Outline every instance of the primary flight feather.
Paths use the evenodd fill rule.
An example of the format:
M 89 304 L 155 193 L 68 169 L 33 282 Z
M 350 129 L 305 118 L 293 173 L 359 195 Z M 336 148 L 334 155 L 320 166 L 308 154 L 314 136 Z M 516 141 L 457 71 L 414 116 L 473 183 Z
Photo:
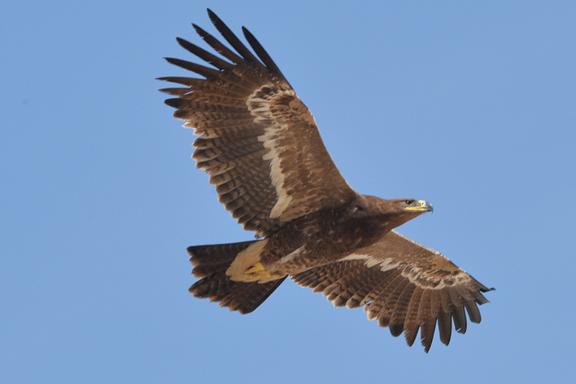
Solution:
M 194 128 L 196 136 L 193 158 L 210 176 L 210 183 L 215 184 L 219 199 L 245 229 L 255 231 L 259 239 L 240 243 L 194 246 L 188 248 L 194 268 L 192 273 L 201 278 L 189 288 L 193 295 L 217 301 L 222 305 L 245 314 L 253 311 L 289 276 L 299 284 L 323 293 L 337 306 L 364 307 L 369 317 L 388 327 L 394 336 L 404 333 L 409 346 L 414 343 L 418 330 L 425 350 L 429 351 L 437 325 L 440 340 L 446 345 L 450 342 L 452 327 L 462 334 L 466 331 L 467 321 L 481 322 L 478 305 L 488 302 L 482 293 L 489 289 L 437 252 L 419 245 L 395 232 L 394 228 L 433 208 L 426 201 L 413 199 L 384 199 L 356 193 L 340 174 L 323 144 L 313 117 L 270 56 L 258 41 L 246 28 L 241 29 L 252 51 L 212 11 L 207 10 L 211 21 L 228 45 L 195 24 L 194 29 L 215 53 L 180 38 L 177 43 L 210 66 L 168 57 L 168 62 L 195 73 L 201 77 L 165 77 L 159 78 L 183 86 L 161 90 L 176 97 L 165 100 L 169 106 L 176 108 L 174 116 L 184 120 L 186 127 Z

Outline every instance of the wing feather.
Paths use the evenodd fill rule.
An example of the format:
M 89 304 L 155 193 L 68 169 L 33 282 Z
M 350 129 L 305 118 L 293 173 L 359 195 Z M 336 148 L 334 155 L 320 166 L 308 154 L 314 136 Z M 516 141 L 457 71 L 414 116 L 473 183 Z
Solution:
M 208 79 L 216 78 L 220 72 L 214 69 L 181 59 L 169 57 L 166 57 L 165 60 L 170 63 L 177 66 L 203 76 Z
M 211 53 L 196 45 L 182 38 L 177 37 L 177 41 L 182 47 L 198 57 L 203 60 L 222 70 L 227 69 L 232 67 L 232 64 Z
M 393 309 L 389 327 L 391 332 L 393 336 L 398 336 L 403 332 L 408 309 L 413 293 L 416 288 L 414 284 L 407 283 L 402 291 L 399 295 L 395 308 Z
M 209 10 L 208 14 L 215 27 L 231 48 L 203 29 L 193 23 L 195 30 L 215 54 L 182 38 L 177 38 L 178 44 L 211 67 L 176 58 L 166 58 L 168 62 L 197 74 L 201 78 L 190 78 L 178 76 L 163 77 L 159 79 L 184 86 L 184 88 L 164 88 L 163 91 L 175 97 L 166 100 L 166 104 L 176 109 L 173 116 L 185 120 L 185 126 L 194 128 L 196 135 L 194 158 L 198 167 L 205 170 L 216 185 L 219 199 L 239 222 L 248 230 L 255 230 L 260 235 L 272 234 L 285 223 L 318 210 L 340 206 L 352 200 L 356 195 L 341 176 L 324 146 L 313 118 L 305 105 L 300 101 L 274 61 L 254 36 L 244 27 L 243 34 L 256 55 L 232 32 L 216 14 Z
M 408 345 L 412 346 L 416 338 L 420 325 L 418 318 L 418 312 L 421 298 L 424 291 L 421 287 L 416 286 L 413 293 L 409 304 L 405 321 L 404 326 L 405 337 Z
M 482 293 L 489 289 L 437 252 L 419 245 L 394 232 L 390 232 L 372 245 L 355 251 L 337 262 L 314 268 L 292 277 L 299 284 L 323 292 L 335 305 L 346 305 L 350 307 L 363 306 L 369 318 L 377 320 L 380 325 L 389 328 L 392 335 L 397 336 L 404 332 L 407 344 L 412 346 L 420 329 L 420 339 L 425 351 L 429 351 L 437 327 L 441 343 L 448 345 L 451 339 L 453 325 L 457 332 L 465 333 L 467 326 L 467 314 L 471 322 L 477 323 L 482 320 L 478 306 L 487 302 Z
M 403 290 L 409 283 L 409 281 L 400 275 L 394 280 L 394 285 L 392 286 L 384 292 L 381 293 L 381 297 L 383 297 L 382 303 L 382 307 L 380 311 L 377 316 L 379 321 L 380 326 L 385 327 L 390 326 L 390 321 L 393 315 L 393 311 L 396 304 L 398 300 L 399 296 Z
M 451 319 L 451 314 L 442 310 L 438 315 L 438 323 L 439 335 L 440 339 L 443 344 L 448 345 L 450 341 L 451 337 L 452 324 Z
M 220 33 L 226 40 L 245 60 L 250 61 L 257 61 L 257 59 L 248 49 L 236 36 L 222 20 L 212 11 L 208 8 L 208 13 L 209 17 L 216 28 Z
M 398 282 L 403 279 L 399 271 L 395 270 L 390 273 L 391 274 L 385 276 L 385 279 L 380 286 L 376 286 L 369 294 L 367 297 L 370 302 L 366 305 L 365 310 L 370 320 L 378 319 L 380 323 L 380 319 L 378 317 L 388 298 L 390 293 Z M 381 321 L 384 322 L 385 318 Z
M 425 290 L 421 299 L 419 308 L 418 313 L 418 317 L 420 320 L 420 336 L 421 342 L 424 347 L 425 351 L 428 352 L 431 346 L 433 340 L 435 327 L 436 318 L 431 317 L 431 295 L 434 293 L 429 289 Z
M 279 75 L 285 80 L 286 80 L 280 69 L 268 53 L 256 38 L 246 27 L 242 27 L 243 32 L 245 37 L 262 62 L 267 66 L 270 70 Z

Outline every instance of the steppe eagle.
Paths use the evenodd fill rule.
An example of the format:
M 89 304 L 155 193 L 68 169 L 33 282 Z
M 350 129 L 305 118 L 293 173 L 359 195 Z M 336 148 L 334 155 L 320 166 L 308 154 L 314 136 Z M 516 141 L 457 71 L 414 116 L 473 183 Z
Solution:
M 321 139 L 314 119 L 274 61 L 252 34 L 245 28 L 241 29 L 252 51 L 209 9 L 209 17 L 228 45 L 194 23 L 194 29 L 213 51 L 209 51 L 181 38 L 176 39 L 182 47 L 203 61 L 205 65 L 174 58 L 167 58 L 168 62 L 200 75 L 196 77 L 163 77 L 159 79 L 182 85 L 161 90 L 175 97 L 166 100 L 166 104 L 176 109 L 174 116 L 185 121 L 185 127 L 195 128 L 194 157 L 198 167 L 206 171 L 216 188 L 219 199 L 245 229 L 255 231 L 258 239 L 240 243 L 194 246 L 188 248 L 194 268 L 192 273 L 201 278 L 189 289 L 194 296 L 210 299 L 241 313 L 253 312 L 288 276 L 301 285 L 323 293 L 335 306 L 364 307 L 370 319 L 375 319 L 395 336 L 404 333 L 409 346 L 413 344 L 419 329 L 421 342 L 428 352 L 437 326 L 440 340 L 447 345 L 451 337 L 452 325 L 460 333 L 466 332 L 467 320 L 478 323 L 482 319 L 477 305 L 488 302 L 482 293 L 490 290 L 439 253 L 418 244 L 395 232 L 394 228 L 433 208 L 426 201 L 414 199 L 384 199 L 356 193 L 346 182 L 332 161 Z

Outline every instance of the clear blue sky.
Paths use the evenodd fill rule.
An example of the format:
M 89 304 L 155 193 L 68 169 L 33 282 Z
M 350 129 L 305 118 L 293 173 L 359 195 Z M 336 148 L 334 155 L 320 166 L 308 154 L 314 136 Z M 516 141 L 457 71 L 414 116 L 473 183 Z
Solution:
M 311 2 L 225 1 L 116 2 L 40 1 L 5 2 L 0 8 L 0 102 L 2 113 L 0 149 L 0 226 L 2 254 L 0 261 L 0 383 L 308 383 L 415 382 L 472 383 L 571 381 L 573 374 L 576 314 L 574 308 L 576 161 L 576 3 L 572 1 L 454 1 Z M 185 249 L 187 245 L 251 239 L 217 202 L 212 188 L 190 158 L 192 133 L 172 118 L 155 77 L 183 73 L 162 60 L 163 56 L 187 57 L 173 39 L 180 36 L 199 42 L 189 24 L 195 22 L 212 30 L 204 9 L 210 6 L 236 31 L 246 24 L 264 44 L 316 117 L 326 144 L 342 172 L 357 191 L 388 197 L 409 196 L 431 200 L 436 211 L 401 227 L 401 232 L 444 253 L 484 283 L 498 289 L 488 295 L 491 303 L 482 307 L 483 324 L 471 327 L 465 336 L 455 334 L 449 348 L 436 341 L 428 355 L 367 320 L 362 310 L 334 309 L 324 297 L 287 282 L 256 312 L 246 317 L 191 297 L 186 290 L 193 281 Z

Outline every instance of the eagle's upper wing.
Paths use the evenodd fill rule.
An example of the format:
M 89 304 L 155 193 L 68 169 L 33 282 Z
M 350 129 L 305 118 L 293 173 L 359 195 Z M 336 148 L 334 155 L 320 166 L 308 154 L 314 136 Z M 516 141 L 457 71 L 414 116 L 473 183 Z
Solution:
M 337 306 L 359 307 L 363 305 L 370 319 L 378 319 L 380 326 L 388 326 L 392 335 L 397 336 L 404 332 L 409 345 L 413 344 L 419 328 L 421 341 L 426 351 L 430 348 L 437 322 L 441 341 L 447 345 L 451 338 L 452 321 L 458 332 L 465 333 L 467 324 L 465 309 L 471 322 L 480 322 L 481 318 L 477 304 L 484 304 L 488 300 L 481 294 L 489 289 L 437 252 L 417 244 L 393 231 L 388 233 L 372 245 L 358 250 L 337 262 L 308 270 L 293 277 L 297 283 L 323 293 Z
M 321 209 L 340 205 L 352 199 L 355 194 L 339 173 L 323 144 L 313 118 L 306 106 L 301 102 L 272 59 L 250 32 L 243 27 L 244 35 L 257 56 L 248 49 L 215 14 L 208 11 L 213 24 L 234 50 L 226 46 L 209 33 L 194 24 L 196 31 L 220 56 L 215 55 L 183 39 L 177 39 L 181 46 L 214 67 L 211 68 L 179 59 L 167 58 L 169 62 L 198 74 L 204 78 L 166 77 L 160 79 L 184 85 L 184 88 L 168 88 L 162 90 L 178 97 L 166 100 L 167 104 L 176 108 L 175 117 L 185 119 L 185 127 L 193 127 L 198 137 L 194 143 L 197 166 L 209 172 L 211 183 L 216 184 L 220 200 L 233 215 L 246 229 L 255 230 L 262 234 L 269 233 L 287 221 Z

